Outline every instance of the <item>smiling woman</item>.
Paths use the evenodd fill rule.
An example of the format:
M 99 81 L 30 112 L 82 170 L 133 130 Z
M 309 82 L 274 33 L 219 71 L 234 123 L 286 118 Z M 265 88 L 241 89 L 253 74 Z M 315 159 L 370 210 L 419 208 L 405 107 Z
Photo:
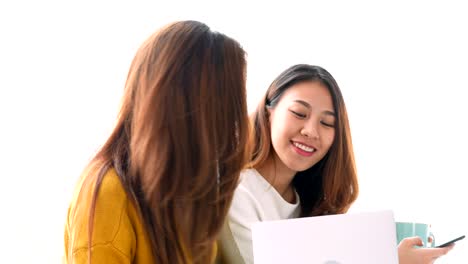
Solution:
M 251 117 L 252 124 L 254 129 L 252 139 L 252 157 L 248 169 L 242 173 L 240 184 L 236 191 L 231 207 L 228 220 L 223 229 L 221 240 L 222 251 L 233 264 L 236 259 L 241 259 L 246 263 L 253 263 L 252 241 L 250 228 L 253 222 L 342 213 L 347 211 L 358 195 L 358 185 L 346 107 L 340 90 L 335 80 L 329 72 L 320 67 L 302 64 L 290 67 L 280 74 L 272 83 Z

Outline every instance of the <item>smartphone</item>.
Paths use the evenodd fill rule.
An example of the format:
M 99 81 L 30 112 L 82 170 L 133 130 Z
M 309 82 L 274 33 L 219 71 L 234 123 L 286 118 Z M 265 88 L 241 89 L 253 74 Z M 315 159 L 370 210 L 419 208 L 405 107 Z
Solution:
M 436 246 L 436 248 L 440 248 L 445 247 L 451 244 L 456 242 L 457 241 L 461 240 L 465 238 L 465 235 L 464 235 L 462 236 L 461 236 L 452 240 L 449 241 L 440 245 Z

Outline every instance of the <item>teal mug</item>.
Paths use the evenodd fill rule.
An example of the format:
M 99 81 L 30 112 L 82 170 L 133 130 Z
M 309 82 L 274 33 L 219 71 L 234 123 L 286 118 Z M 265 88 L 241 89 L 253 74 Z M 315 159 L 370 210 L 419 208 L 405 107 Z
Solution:
M 428 224 L 412 222 L 396 222 L 397 244 L 399 244 L 404 238 L 417 236 L 421 238 L 423 242 L 423 247 L 435 247 L 435 238 L 431 230 L 431 226 Z

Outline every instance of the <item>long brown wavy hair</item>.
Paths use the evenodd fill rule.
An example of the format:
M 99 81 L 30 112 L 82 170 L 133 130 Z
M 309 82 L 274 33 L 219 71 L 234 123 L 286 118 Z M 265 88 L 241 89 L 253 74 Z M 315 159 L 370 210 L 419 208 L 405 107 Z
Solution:
M 334 141 L 330 149 L 323 159 L 309 169 L 296 173 L 293 184 L 300 197 L 301 205 L 301 216 L 313 216 L 343 213 L 347 211 L 358 195 L 358 182 L 350 130 L 346 108 L 339 86 L 331 74 L 321 67 L 302 64 L 289 67 L 277 77 L 268 88 L 265 96 L 251 116 L 252 128 L 252 136 L 251 140 L 252 150 L 252 157 L 249 167 L 257 168 L 262 166 L 274 151 L 271 143 L 270 128 L 267 108 L 274 108 L 285 91 L 295 84 L 306 81 L 317 81 L 327 87 L 332 97 L 333 105 L 336 116 Z
M 245 84 L 246 78 L 246 55 L 239 43 L 223 34 L 213 31 L 205 24 L 195 21 L 181 21 L 166 26 L 146 40 L 137 52 L 129 71 L 120 111 L 115 128 L 106 142 L 90 163 L 94 172 L 88 176 L 96 183 L 94 191 L 89 222 L 89 246 L 91 242 L 96 198 L 105 173 L 114 167 L 129 197 L 134 203 L 142 218 L 152 244 L 153 257 L 156 263 L 209 263 L 213 256 L 213 245 L 225 219 L 238 179 L 240 171 L 247 161 L 248 121 Z

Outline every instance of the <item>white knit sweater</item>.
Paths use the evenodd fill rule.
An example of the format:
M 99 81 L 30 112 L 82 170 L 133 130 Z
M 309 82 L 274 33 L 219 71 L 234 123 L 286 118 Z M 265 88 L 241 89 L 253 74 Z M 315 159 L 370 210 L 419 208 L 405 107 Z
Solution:
M 296 203 L 292 204 L 285 201 L 281 195 L 254 169 L 249 169 L 242 172 L 240 183 L 235 192 L 227 221 L 224 226 L 220 238 L 219 249 L 227 263 L 240 264 L 244 263 L 249 264 L 253 263 L 252 239 L 251 230 L 252 223 L 262 221 L 279 220 L 299 217 L 300 211 L 300 203 L 298 194 L 296 192 Z

